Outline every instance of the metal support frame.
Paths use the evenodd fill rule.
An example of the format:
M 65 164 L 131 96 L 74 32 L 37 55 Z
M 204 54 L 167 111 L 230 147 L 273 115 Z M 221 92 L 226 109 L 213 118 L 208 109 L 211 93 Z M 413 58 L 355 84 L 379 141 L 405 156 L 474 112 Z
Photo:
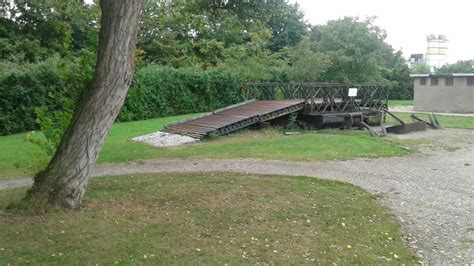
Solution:
M 411 114 L 411 118 L 415 121 L 425 122 L 428 125 L 433 129 L 439 129 L 440 127 L 440 125 L 434 113 L 430 113 L 429 115 L 428 113 L 428 120 L 429 118 L 430 122 L 424 120 L 420 118 L 414 114 Z
M 370 126 L 366 123 L 362 121 L 360 124 L 362 128 L 366 128 L 369 132 L 369 134 L 373 137 L 378 136 L 382 136 L 380 135 Z
M 383 110 L 385 114 L 388 114 L 393 118 L 398 121 L 401 125 L 405 125 L 405 122 L 397 116 L 386 109 L 384 110 Z
M 167 125 L 164 130 L 166 132 L 186 135 L 198 138 L 203 138 L 210 135 L 224 135 L 234 131 L 257 123 L 271 120 L 291 113 L 300 112 L 305 115 L 313 117 L 324 116 L 344 116 L 343 124 L 354 124 L 354 115 L 359 115 L 361 119 L 357 119 L 357 124 L 368 117 L 364 114 L 374 111 L 380 111 L 387 107 L 388 97 L 388 86 L 365 84 L 360 85 L 352 84 L 328 83 L 253 83 L 245 85 L 241 90 L 242 98 L 247 101 L 212 112 L 200 117 L 175 124 Z M 358 88 L 358 95 L 354 97 L 349 97 L 349 88 Z M 259 101 L 275 101 L 273 102 L 263 102 L 259 105 Z M 349 117 L 349 123 L 344 120 Z
M 250 83 L 242 88 L 242 92 L 244 99 L 270 100 L 297 99 L 304 99 L 305 103 L 304 114 L 313 115 L 331 112 L 355 112 L 366 109 L 372 109 L 381 110 L 387 108 L 388 96 L 388 87 L 383 85 L 365 84 L 318 83 Z M 354 97 L 348 97 L 349 88 L 358 88 L 358 96 Z
M 406 134 L 412 132 L 421 131 L 425 131 L 428 125 L 429 126 L 434 129 L 439 129 L 440 127 L 439 123 L 434 113 L 428 115 L 429 122 L 424 120 L 412 113 L 410 117 L 412 118 L 413 122 L 409 123 L 404 122 L 401 118 L 386 109 L 381 110 L 383 113 L 380 119 L 380 123 L 381 131 L 377 132 L 374 127 L 372 127 L 363 121 L 359 124 L 361 128 L 366 128 L 369 132 L 372 137 L 379 136 L 384 136 L 388 133 L 401 134 Z M 399 124 L 387 127 L 383 124 L 385 123 L 386 115 L 388 115 L 395 119 Z
M 363 121 L 361 121 L 360 126 L 362 128 L 366 128 L 369 132 L 369 134 L 373 137 L 377 136 L 379 137 L 383 137 L 387 135 L 387 129 L 382 121 L 383 119 L 384 118 L 380 117 L 380 132 L 377 132 L 375 127 L 370 126 L 370 125 Z
M 399 125 L 396 125 L 385 128 L 386 132 L 397 134 L 406 134 L 412 132 L 421 131 L 425 131 L 427 126 L 429 123 L 417 117 L 413 114 L 412 113 L 413 122 L 411 123 L 406 123 L 401 119 L 397 116 L 386 109 L 384 111 L 384 116 L 383 120 L 385 120 L 386 113 L 392 117 L 398 122 L 399 122 Z

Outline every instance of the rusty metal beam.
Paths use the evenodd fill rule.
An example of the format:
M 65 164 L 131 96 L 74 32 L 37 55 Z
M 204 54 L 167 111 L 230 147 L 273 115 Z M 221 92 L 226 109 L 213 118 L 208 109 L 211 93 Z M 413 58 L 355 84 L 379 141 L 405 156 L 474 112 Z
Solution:
M 297 99 L 303 99 L 305 102 L 305 108 L 304 113 L 310 115 L 321 114 L 327 112 L 349 112 L 370 109 L 382 110 L 387 107 L 388 97 L 388 86 L 373 84 L 355 84 L 333 83 L 249 83 L 242 88 L 243 97 L 247 99 L 268 100 Z M 348 90 L 353 87 L 358 88 L 359 91 L 357 97 L 348 97 Z

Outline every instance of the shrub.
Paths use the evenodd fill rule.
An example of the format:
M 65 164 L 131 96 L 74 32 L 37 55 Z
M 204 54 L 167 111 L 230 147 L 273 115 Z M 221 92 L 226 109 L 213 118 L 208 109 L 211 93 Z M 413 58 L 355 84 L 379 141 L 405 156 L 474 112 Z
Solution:
M 0 135 L 3 135 L 40 129 L 46 121 L 55 121 L 59 111 L 66 117 L 70 117 L 78 97 L 91 80 L 95 58 L 93 53 L 85 51 L 78 57 L 70 62 L 65 59 L 53 58 L 38 64 L 23 65 L 0 74 Z M 239 76 L 230 70 L 224 70 L 220 68 L 211 68 L 204 70 L 197 68 L 182 68 L 178 69 L 151 64 L 137 69 L 133 83 L 118 119 L 120 121 L 140 120 L 166 116 L 208 111 L 241 101 Z
M 240 82 L 237 75 L 218 68 L 210 68 L 206 70 L 194 68 L 183 68 L 177 69 L 168 67 L 164 67 L 152 64 L 137 70 L 130 90 L 118 119 L 119 121 L 140 120 L 166 116 L 209 111 L 241 101 L 242 99 L 240 92 Z
M 36 121 L 39 126 L 43 136 L 34 131 L 29 132 L 25 138 L 27 141 L 35 145 L 40 149 L 34 151 L 34 160 L 23 162 L 18 162 L 17 165 L 22 163 L 26 164 L 27 174 L 34 175 L 44 170 L 59 145 L 60 141 L 70 122 L 72 114 L 71 112 L 61 111 L 56 111 L 50 112 L 44 107 L 34 109 L 37 116 Z
M 95 60 L 95 56 L 94 52 L 84 51 L 73 60 L 61 59 L 55 57 L 37 64 L 13 65 L 0 76 L 0 135 L 3 135 L 28 131 L 37 129 L 41 126 L 37 122 L 37 115 L 34 111 L 38 108 L 44 108 L 45 117 L 48 116 L 54 117 L 56 111 L 71 114 L 75 107 L 76 100 L 83 90 L 88 84 L 92 77 Z
M 53 65 L 49 64 L 34 65 L 25 70 L 11 71 L 8 75 L 4 76 L 0 79 L 0 135 L 15 133 L 37 128 L 35 113 L 35 108 L 43 106 L 50 106 L 55 109 L 61 109 L 61 103 L 60 98 L 65 94 L 63 81 L 55 70 Z

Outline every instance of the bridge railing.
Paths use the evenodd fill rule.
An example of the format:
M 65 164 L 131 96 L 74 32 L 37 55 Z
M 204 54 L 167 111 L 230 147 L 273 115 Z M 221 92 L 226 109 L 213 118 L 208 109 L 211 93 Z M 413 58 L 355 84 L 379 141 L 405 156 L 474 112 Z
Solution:
M 388 99 L 388 87 L 383 85 L 371 84 L 351 84 L 329 83 L 250 83 L 242 88 L 243 99 L 270 100 L 301 99 L 305 101 L 305 114 L 316 114 L 328 112 L 350 112 L 359 111 L 365 109 L 375 109 L 379 110 L 386 108 Z M 354 97 L 349 97 L 349 88 L 357 88 L 357 95 Z

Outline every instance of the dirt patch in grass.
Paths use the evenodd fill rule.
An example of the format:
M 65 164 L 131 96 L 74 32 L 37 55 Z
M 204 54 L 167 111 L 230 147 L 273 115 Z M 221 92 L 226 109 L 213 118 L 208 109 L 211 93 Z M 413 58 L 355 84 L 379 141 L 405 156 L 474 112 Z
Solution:
M 287 264 L 316 263 L 327 264 L 331 263 L 346 264 L 416 263 L 416 259 L 405 246 L 400 234 L 399 227 L 388 211 L 378 205 L 375 198 L 359 188 L 345 183 L 301 177 L 266 176 L 213 173 L 200 174 L 165 174 L 159 175 L 111 177 L 92 180 L 84 206 L 79 212 L 55 212 L 41 216 L 9 211 L 0 211 L 0 264 L 34 263 L 39 264 L 59 264 L 80 262 L 85 264 L 140 263 L 183 264 L 235 264 L 278 263 Z M 0 192 L 0 208 L 18 200 L 24 195 L 25 189 L 15 189 Z

